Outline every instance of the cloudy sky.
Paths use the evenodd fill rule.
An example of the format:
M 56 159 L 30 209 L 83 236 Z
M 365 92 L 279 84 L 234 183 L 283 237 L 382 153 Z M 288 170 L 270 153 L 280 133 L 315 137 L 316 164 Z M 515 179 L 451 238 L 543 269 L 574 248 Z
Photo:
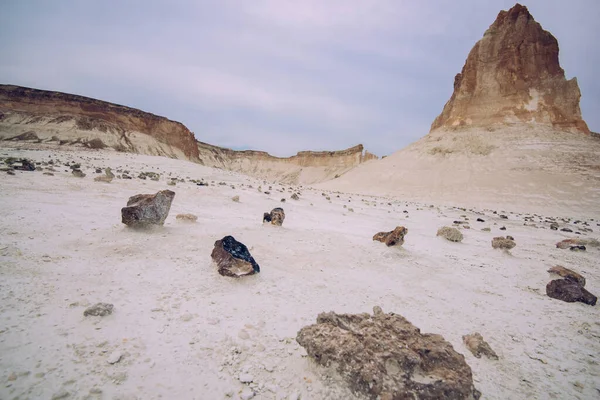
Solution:
M 137 108 L 182 122 L 202 141 L 231 148 L 265 150 L 279 156 L 288 156 L 300 150 L 336 150 L 362 143 L 378 155 L 390 154 L 423 136 L 451 94 L 454 76 L 460 71 L 469 51 L 502 9 L 509 9 L 515 2 L 502 0 L 241 0 L 124 0 L 118 1 L 2 0 L 0 7 L 0 82 L 79 94 Z M 524 3 L 539 23 L 559 39 L 561 64 L 569 78 L 577 76 L 582 93 L 582 113 L 592 130 L 600 132 L 600 47 L 599 0 L 533 0 Z

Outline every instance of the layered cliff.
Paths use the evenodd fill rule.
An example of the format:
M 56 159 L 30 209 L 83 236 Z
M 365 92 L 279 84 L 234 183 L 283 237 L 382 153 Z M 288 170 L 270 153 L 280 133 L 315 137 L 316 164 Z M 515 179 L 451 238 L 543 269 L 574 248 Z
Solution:
M 269 180 L 276 180 L 283 183 L 304 184 L 310 184 L 336 178 L 355 167 L 369 160 L 377 159 L 377 156 L 365 151 L 363 145 L 358 145 L 345 150 L 337 151 L 302 151 L 291 157 L 283 158 L 273 156 L 265 152 L 251 150 L 237 151 L 212 145 L 198 141 L 199 159 L 203 165 L 220 168 L 247 174 L 256 177 Z
M 115 150 L 142 154 L 157 155 L 188 160 L 210 166 L 247 174 L 259 178 L 299 184 L 313 183 L 335 178 L 362 163 L 377 158 L 359 145 L 342 151 L 320 152 L 304 151 L 288 158 L 278 158 L 261 151 L 236 151 L 197 141 L 193 134 L 181 123 L 136 109 L 81 96 L 9 85 L 0 85 L 0 141 L 19 141 L 78 146 L 99 149 L 111 148 Z
M 461 72 L 455 76 L 453 94 L 431 126 L 432 131 L 440 128 L 475 127 L 486 127 L 494 125 L 527 123 L 544 124 L 563 131 L 590 133 L 582 118 L 579 105 L 581 95 L 576 78 L 566 81 L 564 72 L 559 63 L 559 47 L 556 38 L 550 33 L 544 30 L 524 6 L 517 4 L 508 11 L 501 11 L 494 22 L 471 50 Z

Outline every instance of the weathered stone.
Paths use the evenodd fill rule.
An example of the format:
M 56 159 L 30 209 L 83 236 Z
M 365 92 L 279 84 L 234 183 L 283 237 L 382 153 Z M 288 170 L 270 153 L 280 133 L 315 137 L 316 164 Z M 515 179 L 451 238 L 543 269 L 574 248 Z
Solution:
M 141 194 L 130 197 L 126 207 L 122 208 L 122 223 L 132 227 L 145 227 L 151 225 L 163 225 L 168 215 L 175 193 L 169 190 L 164 190 L 153 194 Z
M 484 355 L 489 358 L 497 360 L 498 358 L 497 354 L 493 351 L 487 342 L 486 343 L 480 333 L 476 332 L 472 334 L 466 335 L 462 337 L 464 343 L 471 353 L 477 358 L 481 358 L 481 355 Z
M 373 241 L 379 241 L 385 243 L 388 247 L 396 245 L 400 246 L 403 245 L 405 236 L 408 232 L 408 229 L 402 226 L 397 226 L 393 231 L 387 232 L 379 232 L 373 236 Z
M 219 274 L 224 276 L 237 277 L 246 275 L 250 275 L 261 272 L 259 266 L 253 258 L 245 245 L 237 241 L 231 236 L 227 236 L 222 239 L 216 241 L 211 256 L 214 261 L 217 265 Z
M 596 239 L 573 238 L 571 239 L 566 239 L 559 242 L 556 245 L 557 248 L 564 249 L 570 248 L 574 246 L 600 247 L 600 242 Z
M 553 222 L 553 223 L 550 224 L 550 229 L 553 230 L 558 230 L 559 228 L 559 227 L 558 223 Z
M 113 304 L 105 303 L 99 303 L 87 308 L 84 312 L 84 316 L 104 316 L 112 314 L 112 313 L 114 309 L 114 305 Z
M 294 192 L 291 196 L 291 199 L 295 200 L 299 200 L 299 196 L 295 193 Z
M 283 209 L 278 207 L 279 208 L 275 208 L 269 213 L 264 213 L 263 216 L 263 223 L 266 222 L 270 222 L 271 224 L 280 226 L 282 225 L 285 218 L 285 214 Z
M 580 302 L 594 306 L 597 301 L 597 297 L 592 294 L 583 287 L 578 282 L 566 279 L 556 279 L 558 280 L 553 280 L 546 285 L 546 292 L 549 297 L 567 302 Z
M 233 202 L 239 202 L 240 198 L 237 194 L 236 196 L 233 196 L 232 199 Z
M 494 249 L 504 249 L 509 250 L 515 247 L 516 243 L 512 240 L 508 238 L 502 237 L 494 237 L 491 242 Z
M 85 172 L 84 174 L 80 169 L 73 169 L 72 171 L 72 175 L 79 178 L 82 178 L 86 176 Z
M 586 246 L 582 245 L 577 245 L 575 246 L 571 246 L 570 249 L 572 251 L 587 251 Z
M 450 241 L 455 242 L 461 242 L 463 239 L 463 234 L 456 228 L 444 226 L 438 229 L 436 237 L 437 236 L 441 236 Z
M 198 218 L 196 215 L 187 213 L 188 214 L 177 214 L 176 216 L 176 220 L 184 221 L 189 222 L 196 222 Z
M 552 267 L 548 270 L 549 273 L 558 275 L 563 278 L 572 281 L 579 283 L 583 288 L 587 282 L 583 276 L 576 272 L 559 265 L 556 266 Z
M 479 399 L 480 393 L 474 388 L 471 369 L 466 363 L 463 356 L 455 351 L 451 345 L 442 336 L 434 334 L 422 334 L 420 330 L 400 315 L 383 313 L 380 307 L 375 307 L 373 316 L 366 314 L 337 314 L 332 312 L 319 314 L 316 324 L 305 327 L 298 332 L 296 340 L 314 361 L 325 367 L 334 366 L 353 391 L 362 393 L 371 399 Z

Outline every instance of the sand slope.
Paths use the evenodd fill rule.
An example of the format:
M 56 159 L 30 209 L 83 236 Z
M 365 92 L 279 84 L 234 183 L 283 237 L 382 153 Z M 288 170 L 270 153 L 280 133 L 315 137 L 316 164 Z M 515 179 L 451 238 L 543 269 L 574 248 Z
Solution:
M 477 387 L 486 399 L 589 399 L 599 395 L 600 308 L 566 303 L 545 297 L 544 288 L 549 279 L 546 269 L 558 263 L 585 275 L 589 291 L 599 294 L 598 248 L 579 253 L 556 249 L 554 243 L 573 234 L 549 230 L 544 222 L 537 222 L 538 228 L 523 225 L 523 215 L 507 213 L 507 221 L 488 211 L 466 211 L 375 197 L 331 194 L 330 202 L 319 191 L 303 190 L 299 201 L 289 200 L 291 192 L 274 184 L 270 196 L 256 191 L 259 183 L 243 176 L 166 158 L 94 151 L 22 150 L 0 149 L 0 155 L 82 162 L 86 178 L 75 178 L 61 166 L 53 177 L 37 172 L 0 173 L 0 380 L 0 398 L 47 399 L 67 394 L 69 399 L 235 399 L 252 389 L 256 399 L 353 399 L 334 375 L 324 379 L 325 371 L 310 361 L 294 339 L 300 327 L 314 322 L 319 311 L 369 312 L 375 304 L 406 317 L 423 331 L 442 334 L 472 367 Z M 156 192 L 169 187 L 177 193 L 165 226 L 149 232 L 131 231 L 120 223 L 120 209 L 132 194 Z M 262 269 L 258 275 L 235 280 L 219 276 L 209 256 L 215 240 L 229 234 L 246 244 Z M 110 184 L 95 182 L 93 166 L 145 170 L 215 182 L 215 186 L 199 187 L 189 182 L 167 187 L 164 175 L 160 181 L 117 180 Z M 461 336 L 478 330 L 501 358 L 497 361 L 474 358 L 462 344 Z M 435 236 L 437 228 L 463 216 L 469 219 L 472 229 L 464 231 L 464 243 L 451 243 Z M 392 229 L 399 224 L 409 229 L 403 248 L 389 248 L 370 239 L 375 232 Z M 282 228 L 261 224 L 262 212 L 283 205 L 287 216 Z M 513 234 L 518 245 L 511 254 L 491 249 L 491 238 L 500 234 Z M 82 316 L 86 306 L 98 302 L 114 303 L 116 312 L 106 318 Z M 407 180 L 411 173 L 398 157 L 389 157 L 382 165 L 398 162 L 396 169 Z M 198 214 L 195 225 L 174 220 L 176 213 Z M 117 351 L 123 358 L 113 366 L 106 361 Z M 581 237 L 598 237 L 596 221 L 588 221 L 594 232 Z M 242 373 L 250 373 L 253 383 L 241 383 Z M 237 193 L 240 203 L 230 201 Z M 561 222 L 561 226 L 581 226 Z M 474 222 L 480 216 L 486 223 Z
M 357 167 L 337 179 L 316 185 L 321 188 L 367 194 L 396 196 L 400 198 L 465 206 L 502 207 L 515 211 L 579 213 L 590 216 L 600 216 L 600 139 L 588 135 L 557 132 L 542 126 L 532 127 L 522 125 L 488 130 L 434 131 L 420 140 L 382 160 Z

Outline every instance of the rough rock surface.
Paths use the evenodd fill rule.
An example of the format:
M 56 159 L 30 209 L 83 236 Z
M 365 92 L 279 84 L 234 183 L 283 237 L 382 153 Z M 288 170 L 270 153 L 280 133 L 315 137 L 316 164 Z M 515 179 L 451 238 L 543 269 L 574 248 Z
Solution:
M 143 227 L 151 225 L 163 225 L 167 217 L 170 210 L 171 204 L 176 193 L 169 190 L 163 190 L 153 194 L 141 194 L 130 197 L 126 207 L 122 208 L 121 212 L 122 216 L 122 223 L 132 227 Z
M 211 256 L 213 260 L 217 265 L 219 274 L 224 276 L 237 277 L 261 272 L 259 266 L 254 259 L 245 245 L 237 241 L 231 236 L 227 236 L 222 239 L 216 241 Z
M 504 249 L 509 250 L 515 247 L 516 245 L 515 241 L 511 239 L 508 237 L 494 237 L 491 243 L 493 248 L 496 249 Z
M 497 360 L 498 358 L 497 354 L 493 351 L 487 342 L 486 343 L 481 334 L 477 332 L 476 333 L 465 335 L 462 338 L 464 343 L 471 353 L 477 358 L 481 358 L 481 355 L 484 355 L 489 358 Z
M 99 303 L 87 308 L 84 312 L 84 316 L 104 316 L 112 314 L 112 313 L 114 309 L 114 305 L 109 303 Z
M 283 209 L 278 207 L 279 208 L 275 208 L 269 213 L 264 213 L 263 216 L 263 223 L 266 222 L 270 222 L 271 224 L 280 226 L 282 225 L 285 218 L 285 214 Z
M 316 324 L 304 327 L 297 334 L 297 342 L 306 349 L 309 356 L 320 365 L 335 367 L 353 391 L 363 393 L 371 399 L 477 399 L 481 394 L 474 388 L 471 370 L 466 363 L 463 356 L 455 351 L 450 343 L 446 342 L 442 336 L 434 334 L 422 334 L 419 329 L 401 316 L 390 313 L 385 315 L 379 307 L 375 307 L 373 316 L 366 314 L 337 314 L 332 312 L 319 314 Z
M 373 238 L 374 241 L 379 241 L 385 243 L 388 247 L 396 245 L 401 246 L 404 242 L 404 236 L 408 233 L 408 229 L 402 226 L 397 226 L 393 231 L 387 232 L 380 232 L 374 235 Z
M 444 226 L 444 227 L 439 228 L 437 232 L 437 236 L 441 236 L 450 241 L 455 242 L 461 242 L 463 239 L 463 235 L 457 228 Z
M 558 129 L 587 133 L 591 133 L 582 118 L 579 103 L 581 95 L 576 78 L 566 81 L 564 71 L 559 64 L 559 47 L 556 38 L 537 23 L 526 7 L 517 4 L 508 11 L 501 11 L 494 22 L 471 50 L 461 73 L 457 74 L 454 81 L 454 92 L 441 113 L 433 122 L 431 129 L 476 126 L 488 127 L 492 125 L 520 122 L 525 123 L 532 122 L 550 125 Z
M 559 265 L 549 268 L 548 273 L 555 274 L 567 280 L 573 281 L 579 283 L 583 288 L 587 282 L 583 276 L 576 272 Z
M 597 301 L 597 297 L 592 294 L 577 282 L 566 279 L 556 279 L 558 280 L 553 280 L 546 285 L 546 292 L 549 297 L 567 302 L 580 302 L 594 306 Z

